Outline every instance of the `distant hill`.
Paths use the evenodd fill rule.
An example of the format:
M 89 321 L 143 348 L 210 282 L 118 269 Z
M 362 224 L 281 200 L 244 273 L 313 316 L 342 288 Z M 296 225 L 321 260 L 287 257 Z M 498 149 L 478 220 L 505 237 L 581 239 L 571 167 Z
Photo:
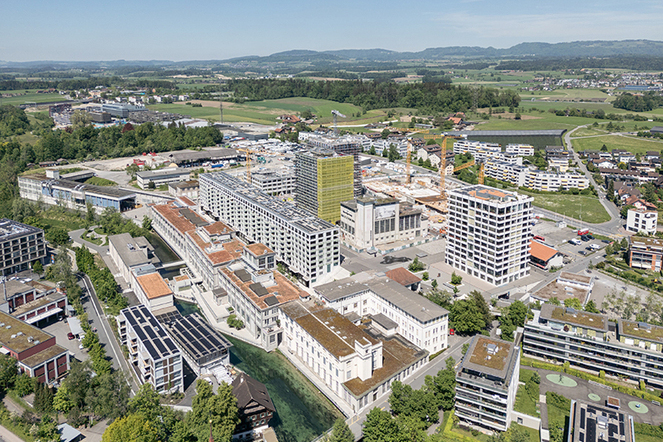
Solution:
M 62 61 L 0 62 L 0 67 L 18 67 L 29 68 L 49 66 L 55 68 L 88 67 L 102 67 L 113 68 L 129 66 L 196 66 L 235 63 L 256 63 L 260 64 L 279 63 L 339 63 L 356 61 L 381 62 L 408 60 L 436 60 L 448 58 L 529 58 L 558 57 L 563 58 L 624 56 L 663 57 L 663 42 L 647 40 L 624 40 L 622 41 L 581 41 L 558 43 L 526 42 L 504 49 L 463 46 L 428 48 L 418 52 L 398 52 L 380 48 L 370 49 L 349 49 L 325 51 L 299 50 L 284 51 L 266 56 L 246 56 L 223 60 L 203 60 L 172 62 L 164 60 L 128 61 L 124 60 L 89 62 Z

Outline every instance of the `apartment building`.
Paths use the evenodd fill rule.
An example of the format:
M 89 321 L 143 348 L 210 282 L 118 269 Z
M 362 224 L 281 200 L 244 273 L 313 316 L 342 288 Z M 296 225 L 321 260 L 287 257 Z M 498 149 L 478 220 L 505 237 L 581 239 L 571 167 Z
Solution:
M 18 176 L 19 193 L 22 198 L 50 205 L 60 205 L 70 209 L 85 211 L 88 203 L 92 204 L 96 213 L 101 214 L 107 207 L 112 207 L 121 212 L 133 209 L 136 204 L 136 193 L 114 187 L 83 184 L 76 181 L 60 178 L 58 170 L 47 170 L 45 174 L 33 174 Z
M 121 343 L 127 347 L 129 355 L 128 359 L 142 383 L 150 383 L 158 393 L 184 392 L 182 358 L 179 350 L 152 313 L 146 306 L 140 305 L 123 309 L 117 317 L 118 330 Z
M 481 159 L 490 153 L 495 154 L 502 152 L 501 146 L 496 143 L 491 143 L 467 140 L 456 140 L 453 147 L 454 154 L 459 154 L 470 153 L 476 159 Z
M 447 347 L 448 337 L 448 311 L 398 283 L 386 277 L 381 277 L 363 284 L 347 278 L 318 286 L 314 289 L 315 296 L 324 302 L 328 306 L 344 315 L 353 314 L 360 318 L 370 316 L 383 315 L 396 324 L 396 332 L 417 346 L 431 353 L 435 353 Z
M 514 154 L 520 156 L 533 156 L 535 151 L 533 146 L 528 144 L 508 144 L 505 148 L 505 153 L 509 153 Z
M 53 383 L 64 376 L 69 368 L 70 358 L 68 350 L 56 344 L 56 337 L 8 314 L 0 311 L 0 352 L 17 360 L 19 371 L 25 373 L 43 383 Z
M 295 200 L 298 207 L 312 214 L 333 224 L 340 220 L 340 203 L 353 198 L 354 160 L 353 156 L 339 154 L 331 150 L 317 148 L 295 154 L 295 166 L 297 181 L 297 186 Z
M 289 169 L 281 171 L 260 171 L 251 173 L 251 180 L 252 184 L 265 193 L 274 196 L 280 196 L 295 193 L 297 185 L 297 179 L 293 170 Z
M 413 346 L 398 336 L 385 337 L 376 332 L 358 327 L 334 309 L 322 306 L 311 300 L 297 300 L 281 306 L 284 329 L 284 343 L 287 351 L 308 367 L 318 379 L 328 387 L 338 399 L 351 406 L 354 412 L 358 412 L 389 393 L 391 383 L 396 380 L 402 380 L 415 372 L 425 365 L 428 353 Z
M 132 280 L 131 274 L 132 268 L 149 264 L 156 265 L 160 263 L 160 259 L 155 255 L 153 247 L 145 237 L 138 237 L 134 238 L 128 233 L 108 236 L 109 254 L 113 262 L 119 270 L 124 280 L 131 286 Z
M 619 403 L 619 399 L 608 397 L 608 406 L 599 406 L 593 403 L 572 400 L 570 409 L 569 432 L 568 442 L 588 442 L 592 441 L 625 442 L 635 442 L 634 421 L 633 416 L 626 414 L 614 409 L 610 402 L 611 398 Z
M 554 192 L 561 190 L 568 190 L 573 188 L 581 190 L 588 188 L 590 183 L 588 178 L 576 172 L 557 172 L 534 170 L 531 169 L 526 177 L 525 187 L 536 190 Z
M 426 236 L 428 232 L 428 220 L 421 208 L 390 198 L 379 199 L 363 197 L 341 203 L 341 216 L 339 224 L 342 240 L 358 250 L 374 249 L 376 245 L 388 244 L 397 241 L 403 241 L 420 237 Z
M 0 270 L 4 276 L 29 269 L 32 263 L 36 261 L 44 262 L 46 255 L 46 247 L 44 239 L 44 230 L 8 219 L 4 218 L 0 220 Z
M 658 212 L 654 210 L 638 209 L 634 208 L 627 211 L 627 218 L 626 229 L 632 232 L 639 233 L 641 232 L 648 235 L 654 235 L 657 230 L 657 226 Z
M 279 307 L 284 304 L 293 300 L 299 299 L 300 289 L 276 270 L 276 254 L 266 246 L 257 243 L 244 247 L 242 259 L 220 270 L 220 286 L 228 293 L 228 300 L 238 316 L 245 323 L 246 329 L 255 340 L 259 341 L 262 348 L 268 351 L 274 350 L 282 341 L 282 329 L 279 318 Z
M 484 170 L 485 176 L 498 180 L 508 182 L 519 187 L 525 186 L 530 170 L 527 166 L 517 165 L 491 159 L 484 162 Z
M 497 189 L 482 185 L 474 185 L 449 191 L 448 205 L 449 209 L 445 262 L 455 268 L 498 286 L 505 284 L 529 275 L 532 207 L 532 197 Z
M 293 272 L 298 273 L 307 283 L 314 283 L 320 278 L 332 272 L 340 263 L 340 246 L 339 229 L 330 223 L 320 219 L 286 202 L 281 201 L 262 192 L 247 183 L 224 173 L 214 173 L 201 175 L 200 204 L 201 209 L 235 229 L 244 238 L 251 242 L 261 243 L 276 252 L 277 259 L 284 262 Z
M 456 376 L 455 414 L 460 421 L 471 426 L 492 431 L 506 431 L 511 423 L 511 417 L 518 387 L 520 364 L 520 348 L 513 343 L 484 336 L 478 335 L 473 338 L 458 370 Z
M 629 237 L 629 247 L 628 254 L 630 267 L 650 270 L 658 272 L 662 270 L 663 252 L 663 240 L 655 238 L 636 236 Z
M 534 311 L 534 318 L 524 324 L 523 352 L 529 356 L 560 363 L 568 362 L 573 366 L 597 374 L 601 369 L 608 376 L 624 378 L 636 383 L 642 380 L 648 385 L 663 389 L 663 327 L 620 319 L 617 323 L 608 321 L 607 315 L 595 314 L 551 304 L 544 304 L 540 311 Z
M 179 182 L 169 183 L 168 188 L 169 194 L 176 197 L 186 197 L 196 201 L 198 197 L 199 185 L 197 180 L 190 180 L 188 181 L 183 181 Z
M 196 278 L 199 278 L 209 291 L 220 286 L 218 269 L 239 258 L 242 252 L 243 242 L 235 238 L 235 231 L 223 222 L 209 222 L 187 206 L 177 201 L 172 201 L 165 204 L 151 206 L 152 227 L 164 240 L 185 262 Z

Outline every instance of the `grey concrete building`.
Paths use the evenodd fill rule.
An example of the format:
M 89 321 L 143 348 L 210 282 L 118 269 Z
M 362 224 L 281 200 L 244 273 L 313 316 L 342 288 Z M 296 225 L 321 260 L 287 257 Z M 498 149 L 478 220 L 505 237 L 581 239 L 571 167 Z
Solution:
M 14 221 L 9 219 L 0 219 L 0 270 L 3 276 L 29 269 L 32 262 L 39 261 L 43 262 L 46 256 L 46 248 L 44 240 L 44 230 Z

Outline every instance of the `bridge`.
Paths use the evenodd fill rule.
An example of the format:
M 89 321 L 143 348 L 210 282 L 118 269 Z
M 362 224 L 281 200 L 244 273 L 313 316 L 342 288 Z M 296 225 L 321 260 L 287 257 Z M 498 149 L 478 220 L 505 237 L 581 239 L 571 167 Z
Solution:
M 167 269 L 179 266 L 184 265 L 186 264 L 184 260 L 179 260 L 181 261 L 172 261 L 174 262 L 156 264 L 155 266 L 156 270 Z

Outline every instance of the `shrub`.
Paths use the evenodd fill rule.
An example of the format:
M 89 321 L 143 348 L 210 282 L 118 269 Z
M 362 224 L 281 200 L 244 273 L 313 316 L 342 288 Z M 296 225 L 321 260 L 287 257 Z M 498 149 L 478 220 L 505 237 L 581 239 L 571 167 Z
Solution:
M 228 326 L 235 328 L 238 330 L 242 329 L 244 326 L 244 324 L 242 320 L 238 319 L 236 315 L 232 314 L 228 317 L 227 322 Z

